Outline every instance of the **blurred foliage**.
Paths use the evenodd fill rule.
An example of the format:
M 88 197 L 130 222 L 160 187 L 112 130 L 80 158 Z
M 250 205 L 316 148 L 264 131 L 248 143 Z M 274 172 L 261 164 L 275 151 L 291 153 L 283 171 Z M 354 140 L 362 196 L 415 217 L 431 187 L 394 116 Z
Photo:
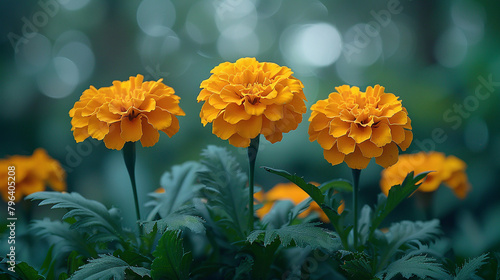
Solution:
M 68 190 L 122 209 L 126 217 L 133 217 L 132 194 L 120 153 L 106 149 L 100 140 L 76 144 L 72 136 L 68 111 L 89 86 L 110 86 L 113 80 L 124 80 L 139 73 L 153 80 L 161 78 L 176 90 L 186 115 L 180 118 L 180 132 L 171 139 L 162 133 L 159 143 L 151 148 L 138 148 L 137 177 L 141 203 L 147 201 L 147 193 L 159 187 L 161 174 L 175 164 L 198 159 L 201 150 L 209 144 L 224 145 L 233 151 L 242 165 L 246 167 L 246 150 L 234 148 L 211 134 L 211 126 L 203 127 L 198 116 L 201 105 L 196 102 L 200 83 L 218 63 L 252 55 L 260 61 L 270 61 L 291 67 L 296 77 L 303 81 L 309 106 L 319 99 L 323 99 L 339 85 L 348 84 L 362 87 L 379 84 L 402 98 L 412 120 L 415 139 L 408 151 L 435 150 L 454 155 L 466 161 L 473 190 L 465 200 L 459 200 L 443 187 L 435 193 L 431 206 L 431 216 L 441 220 L 446 235 L 452 237 L 452 245 L 460 256 L 476 256 L 487 250 L 500 249 L 499 198 L 498 180 L 495 175 L 500 170 L 500 136 L 497 123 L 500 85 L 500 39 L 498 35 L 500 2 L 492 0 L 403 1 L 251 0 L 145 0 L 141 1 L 55 0 L 4 0 L 0 5 L 0 157 L 17 154 L 26 155 L 41 146 L 62 163 L 68 173 Z M 321 148 L 307 140 L 308 112 L 298 129 L 285 135 L 282 141 L 273 145 L 262 140 L 257 166 L 265 165 L 302 174 L 306 180 L 323 182 L 337 177 L 351 178 L 347 166 L 333 167 L 323 159 Z M 361 201 L 374 205 L 377 199 L 380 167 L 370 163 L 361 180 Z M 389 217 L 395 220 L 408 219 L 425 219 L 424 210 L 416 210 L 414 198 Z M 281 179 L 258 168 L 255 181 L 267 190 Z M 26 209 L 26 217 L 41 218 L 48 213 L 42 209 L 33 213 Z M 18 253 L 29 259 L 27 250 Z

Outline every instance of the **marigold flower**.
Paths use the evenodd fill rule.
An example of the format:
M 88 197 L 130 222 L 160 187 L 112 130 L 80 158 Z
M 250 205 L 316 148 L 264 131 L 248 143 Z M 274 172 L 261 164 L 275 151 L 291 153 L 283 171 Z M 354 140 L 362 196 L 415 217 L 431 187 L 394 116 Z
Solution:
M 66 191 L 66 184 L 65 180 L 66 174 L 59 162 L 49 156 L 44 149 L 39 148 L 35 150 L 32 156 L 25 156 L 15 155 L 5 159 L 0 160 L 0 178 L 1 182 L 8 182 L 8 177 L 11 177 L 8 172 L 8 166 L 14 166 L 15 187 L 14 200 L 16 202 L 20 201 L 23 197 L 36 192 L 43 191 L 48 184 L 53 189 L 57 191 Z M 2 198 L 6 201 L 10 200 L 8 196 L 11 196 L 6 183 L 1 189 Z
M 296 185 L 290 182 L 291 183 L 280 183 L 274 186 L 272 189 L 265 193 L 262 192 L 256 193 L 255 198 L 263 203 L 262 207 L 255 212 L 259 218 L 263 218 L 272 208 L 275 202 L 279 200 L 289 200 L 295 205 L 297 205 L 309 197 L 309 195 Z M 312 212 L 317 212 L 321 221 L 325 222 L 329 222 L 329 219 L 316 202 L 312 201 L 307 209 L 298 215 L 301 219 L 307 216 Z M 340 215 L 345 207 L 343 200 L 342 203 L 337 210 Z M 320 185 L 316 183 L 312 183 L 310 184 Z
M 323 149 L 325 159 L 333 165 L 337 165 L 345 161 L 351 169 L 365 169 L 371 158 L 376 158 L 376 163 L 384 167 L 389 167 L 397 162 L 399 153 L 398 146 L 404 151 L 408 148 L 413 138 L 411 130 L 411 122 L 406 110 L 397 96 L 391 93 L 385 93 L 383 86 L 368 87 L 365 92 L 361 92 L 358 87 L 351 87 L 347 84 L 336 88 L 337 92 L 332 92 L 327 99 L 319 101 L 311 107 L 312 112 L 309 121 L 309 139 L 312 143 L 316 139 Z
M 121 150 L 126 142 L 135 142 L 140 140 L 143 147 L 151 147 L 159 141 L 159 129 L 171 137 L 179 131 L 178 116 L 186 115 L 178 105 L 180 98 L 175 93 L 174 89 L 162 83 L 163 80 L 143 82 L 143 75 L 137 75 L 137 77 L 132 77 L 127 81 L 114 81 L 113 86 L 97 89 L 92 86 L 84 91 L 80 99 L 69 112 L 71 118 L 72 129 L 76 142 L 81 142 L 90 137 L 104 141 L 107 148 Z
M 197 98 L 198 102 L 204 101 L 200 114 L 201 120 L 204 126 L 208 123 L 212 123 L 212 132 L 223 140 L 228 140 L 231 145 L 238 147 L 248 147 L 252 139 L 262 134 L 272 143 L 282 140 L 282 133 L 286 133 L 297 128 L 298 124 L 302 121 L 302 114 L 306 112 L 305 99 L 303 91 L 303 85 L 299 80 L 292 76 L 293 72 L 289 68 L 280 66 L 274 63 L 260 63 L 254 58 L 241 58 L 234 63 L 226 62 L 217 66 L 211 71 L 212 75 L 201 83 L 201 91 Z
M 429 152 L 431 153 L 419 152 L 421 153 L 400 155 L 398 163 L 382 171 L 380 184 L 383 192 L 387 195 L 392 186 L 401 184 L 408 173 L 412 171 L 416 174 L 428 171 L 434 171 L 427 175 L 425 179 L 418 189 L 418 191 L 425 192 L 433 192 L 443 183 L 452 189 L 456 196 L 462 199 L 465 198 L 471 187 L 465 172 L 466 164 L 460 159 L 454 156 L 450 156 L 446 157 L 443 153 L 437 152 Z

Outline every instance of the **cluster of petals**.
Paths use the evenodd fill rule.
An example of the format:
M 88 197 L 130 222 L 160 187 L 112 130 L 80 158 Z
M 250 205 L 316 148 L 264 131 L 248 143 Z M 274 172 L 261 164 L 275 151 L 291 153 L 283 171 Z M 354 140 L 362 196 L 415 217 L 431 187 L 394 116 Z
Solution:
M 140 140 L 143 147 L 155 146 L 159 139 L 159 130 L 171 137 L 179 131 L 179 124 L 177 116 L 186 115 L 179 106 L 180 97 L 176 95 L 174 89 L 162 83 L 163 80 L 143 82 L 143 75 L 137 75 L 124 82 L 114 81 L 112 86 L 97 89 L 92 86 L 84 92 L 69 113 L 71 119 L 72 129 L 76 142 L 81 142 L 90 136 L 98 140 L 103 140 L 107 148 L 121 150 L 126 142 L 135 142 Z
M 346 85 L 336 87 L 336 92 L 332 92 L 326 100 L 320 100 L 311 107 L 312 112 L 309 119 L 310 123 L 308 132 L 310 142 L 317 141 L 324 150 L 324 158 L 334 166 L 345 161 L 351 169 L 365 169 L 371 158 L 375 158 L 376 163 L 386 168 L 396 163 L 398 159 L 399 151 L 398 146 L 403 151 L 408 148 L 413 138 L 411 130 L 411 122 L 406 109 L 399 98 L 393 94 L 384 92 L 384 87 L 377 85 L 373 87 L 369 86 L 364 93 L 357 87 Z
M 267 192 L 260 192 L 256 193 L 254 197 L 264 205 L 256 211 L 257 216 L 262 219 L 264 216 L 270 212 L 275 202 L 285 200 L 291 201 L 295 205 L 297 205 L 303 201 L 309 198 L 309 195 L 296 185 L 290 182 L 291 183 L 280 183 L 276 185 L 271 189 Z M 299 218 L 304 218 L 313 212 L 316 212 L 319 216 L 320 220 L 324 222 L 329 222 L 328 218 L 316 202 L 312 201 L 307 209 L 300 214 L 299 213 Z M 342 200 L 342 204 L 338 207 L 337 211 L 340 215 L 343 211 L 346 206 Z M 310 184 L 319 185 L 316 183 L 312 183 Z
M 50 157 L 44 149 L 39 148 L 35 150 L 31 156 L 26 156 L 16 155 L 0 160 L 0 180 L 6 184 L 1 189 L 1 194 L 3 199 L 8 202 L 13 195 L 15 203 L 20 201 L 23 197 L 36 192 L 44 191 L 47 185 L 57 191 L 66 191 L 66 173 L 58 161 Z M 15 191 L 9 194 L 9 190 L 7 186 L 7 182 L 15 182 Z M 9 173 L 11 166 L 14 166 L 14 170 Z M 8 177 L 14 177 L 14 179 L 8 179 Z
M 416 174 L 428 171 L 432 171 L 426 177 L 419 187 L 417 191 L 426 192 L 435 192 L 442 183 L 452 189 L 456 196 L 462 199 L 466 197 L 471 188 L 468 178 L 465 172 L 466 166 L 465 162 L 454 156 L 446 156 L 442 153 L 438 152 L 421 153 L 400 155 L 398 163 L 382 171 L 380 184 L 383 192 L 387 195 L 392 186 L 401 184 L 408 173 L 412 171 Z
M 289 68 L 280 66 L 274 63 L 260 63 L 254 58 L 241 58 L 234 63 L 226 62 L 217 66 L 211 71 L 212 75 L 201 83 L 201 91 L 197 98 L 198 102 L 204 102 L 200 114 L 201 120 L 204 126 L 212 122 L 212 132 L 221 139 L 228 140 L 231 145 L 238 147 L 248 147 L 252 139 L 262 134 L 271 144 L 282 140 L 282 133 L 286 133 L 297 128 L 298 124 L 302 121 L 302 114 L 306 112 L 305 99 L 303 91 L 303 85 L 299 80 L 292 76 L 293 72 Z

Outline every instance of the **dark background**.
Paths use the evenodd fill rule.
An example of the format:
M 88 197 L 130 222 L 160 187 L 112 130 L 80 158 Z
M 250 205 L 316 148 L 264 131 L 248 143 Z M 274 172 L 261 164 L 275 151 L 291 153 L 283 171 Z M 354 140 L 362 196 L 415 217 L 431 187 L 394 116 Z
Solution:
M 55 0 L 27 1 L 5 0 L 0 5 L 0 142 L 0 158 L 16 154 L 28 155 L 41 146 L 63 164 L 67 172 L 68 191 L 77 191 L 86 197 L 119 207 L 132 221 L 134 213 L 130 185 L 120 152 L 106 149 L 102 141 L 87 141 L 78 144 L 74 142 L 68 111 L 90 85 L 97 87 L 110 86 L 113 80 L 127 80 L 129 76 L 142 74 L 149 80 L 163 79 L 181 98 L 180 105 L 187 115 L 179 118 L 181 130 L 171 139 L 163 133 L 155 147 L 138 149 L 137 171 L 141 202 L 148 200 L 147 193 L 158 189 L 160 176 L 174 165 L 190 160 L 199 160 L 201 150 L 209 144 L 228 146 L 246 170 L 246 150 L 233 147 L 211 134 L 211 124 L 204 128 L 199 119 L 200 105 L 196 101 L 201 81 L 208 78 L 210 70 L 220 63 L 248 56 L 290 67 L 304 84 L 308 108 L 318 100 L 327 98 L 336 86 L 347 84 L 364 88 L 370 85 L 380 84 L 403 100 L 413 124 L 414 141 L 407 152 L 435 150 L 459 157 L 467 163 L 472 190 L 465 200 L 458 200 L 447 187 L 441 187 L 434 197 L 430 216 L 440 218 L 451 245 L 459 255 L 471 256 L 500 246 L 500 208 L 498 171 L 500 166 L 499 103 L 500 82 L 499 21 L 500 1 L 410 1 L 228 0 L 171 1 L 165 0 L 145 0 L 141 1 Z M 306 180 L 322 182 L 335 178 L 350 178 L 350 171 L 344 163 L 333 167 L 323 159 L 321 146 L 308 140 L 309 109 L 298 129 L 285 135 L 282 141 L 272 145 L 265 140 L 261 141 L 257 164 L 283 169 L 302 175 Z M 372 161 L 361 177 L 361 201 L 373 204 L 379 191 L 380 167 Z M 395 221 L 403 219 L 424 219 L 423 212 L 415 207 L 415 199 L 411 198 L 390 218 Z M 267 189 L 283 180 L 258 169 L 256 182 Z M 32 218 L 42 218 L 48 212 L 35 210 Z

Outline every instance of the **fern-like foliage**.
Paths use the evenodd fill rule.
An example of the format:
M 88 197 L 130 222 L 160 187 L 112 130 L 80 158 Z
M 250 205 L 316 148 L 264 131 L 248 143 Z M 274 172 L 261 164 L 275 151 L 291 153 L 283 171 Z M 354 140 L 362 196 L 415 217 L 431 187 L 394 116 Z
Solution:
M 180 231 L 166 231 L 160 239 L 155 251 L 153 252 L 154 260 L 151 267 L 151 276 L 155 279 L 166 279 L 179 280 L 188 279 L 190 272 L 190 268 L 192 260 L 191 252 L 185 252 L 180 235 Z
M 278 229 L 256 230 L 249 235 L 247 239 L 248 242 L 252 243 L 258 240 L 262 242 L 264 246 L 267 246 L 277 239 L 279 239 L 282 246 L 286 247 L 289 246 L 295 246 L 304 247 L 309 246 L 314 249 L 321 248 L 331 251 L 336 250 L 340 248 L 340 240 L 331 232 L 319 227 L 317 227 L 318 223 L 302 223 L 304 224 L 290 225 Z
M 457 268 L 455 272 L 456 273 L 455 280 L 465 280 L 474 279 L 474 277 L 476 273 L 481 267 L 487 263 L 488 255 L 487 253 L 483 254 L 483 255 L 467 260 L 462 267 Z
M 148 215 L 147 220 L 153 220 L 157 213 L 161 218 L 165 218 L 170 214 L 176 212 L 187 204 L 190 203 L 202 186 L 196 182 L 197 174 L 201 167 L 200 163 L 194 162 L 187 162 L 180 165 L 173 166 L 170 172 L 166 172 L 161 176 L 160 185 L 166 191 L 163 193 L 152 193 L 150 194 L 154 199 L 145 204 L 148 206 L 152 206 L 153 210 Z
M 219 216 L 217 222 L 221 225 L 233 230 L 237 240 L 244 240 L 248 233 L 249 216 L 247 207 L 248 201 L 248 191 L 246 188 L 247 177 L 242 171 L 235 158 L 224 148 L 213 146 L 208 146 L 202 153 L 203 158 L 202 163 L 203 167 L 198 173 L 198 177 L 201 183 L 205 185 L 204 192 L 210 206 L 214 208 L 212 212 L 216 213 L 215 215 Z
M 152 232 L 155 225 L 156 225 L 159 232 L 162 233 L 167 230 L 171 230 L 188 229 L 196 233 L 204 233 L 205 231 L 204 220 L 200 217 L 195 214 L 195 210 L 194 206 L 183 206 L 173 213 L 169 213 L 166 217 L 155 221 L 150 221 L 143 223 L 144 228 L 147 233 Z
M 119 279 L 126 279 L 126 273 L 132 273 L 132 275 L 139 276 L 145 279 L 148 279 L 143 277 L 150 277 L 150 270 L 143 267 L 132 266 L 120 258 L 110 255 L 99 255 L 99 258 L 93 259 L 88 263 L 84 265 L 69 278 L 71 280 L 96 280 Z
M 62 217 L 62 220 L 70 219 L 74 219 L 74 223 L 72 223 L 70 228 L 81 232 L 85 232 L 90 234 L 88 242 L 101 242 L 122 241 L 126 239 L 126 233 L 121 224 L 121 217 L 117 208 L 112 208 L 108 210 L 103 204 L 97 201 L 87 199 L 76 193 L 44 192 L 37 192 L 28 196 L 27 199 L 36 200 L 41 200 L 40 205 L 48 205 L 53 204 L 52 209 L 65 209 L 69 211 Z
M 401 258 L 392 262 L 388 266 L 386 269 L 376 274 L 375 276 L 381 279 L 385 280 L 389 280 L 395 278 L 399 274 L 406 279 L 410 279 L 412 277 L 418 277 L 418 279 L 429 279 L 427 278 L 443 280 L 451 279 L 451 277 L 434 258 L 420 255 L 407 254 Z

